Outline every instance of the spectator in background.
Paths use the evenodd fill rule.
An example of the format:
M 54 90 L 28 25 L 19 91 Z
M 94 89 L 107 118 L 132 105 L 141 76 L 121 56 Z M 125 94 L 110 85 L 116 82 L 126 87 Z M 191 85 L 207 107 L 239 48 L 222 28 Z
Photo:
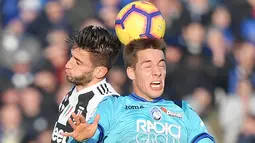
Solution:
M 57 117 L 55 117 L 58 112 L 58 105 L 56 105 L 55 98 L 56 92 L 57 94 L 58 86 L 59 86 L 57 82 L 56 76 L 52 72 L 45 70 L 41 70 L 41 71 L 36 73 L 35 76 L 33 86 L 38 89 L 38 90 L 43 96 L 43 100 L 41 104 L 41 109 L 44 115 L 44 116 L 50 124 L 51 128 L 52 127 L 56 118 Z
M 41 109 L 41 105 L 43 97 L 40 92 L 37 89 L 30 87 L 23 89 L 21 94 L 20 97 L 20 104 L 23 117 L 23 120 L 22 125 L 24 128 L 24 132 L 25 136 L 34 137 L 40 133 L 41 132 L 45 130 L 49 127 L 49 124 L 45 117 L 43 115 Z
M 107 77 L 108 82 L 112 85 L 115 90 L 121 95 L 128 95 L 129 91 L 130 93 L 130 89 L 131 87 L 129 85 L 128 80 L 127 82 L 127 77 L 124 70 L 120 67 L 115 66 L 115 67 L 112 68 Z
M 231 31 L 232 29 L 234 35 L 237 39 L 241 40 L 243 39 L 241 30 L 241 26 L 244 20 L 249 19 L 254 19 L 255 17 L 254 11 L 255 5 L 255 0 L 247 0 L 243 1 L 243 0 L 238 3 L 229 7 L 232 19 L 231 27 Z
M 234 65 L 233 58 L 233 54 L 229 52 L 228 45 L 226 40 L 224 40 L 224 36 L 220 29 L 212 27 L 208 29 L 206 41 L 209 49 L 210 49 L 212 53 L 212 57 L 211 61 L 213 65 L 216 69 L 217 73 L 217 77 L 215 78 L 216 82 L 216 86 L 222 88 L 226 92 L 228 88 L 228 77 L 229 71 Z
M 231 30 L 230 23 L 231 25 L 231 16 L 227 8 L 223 6 L 217 6 L 212 14 L 210 27 L 218 29 L 222 34 L 223 37 L 221 37 L 225 44 L 224 45 L 229 51 L 231 47 L 232 48 L 234 40 L 233 34 Z
M 207 38 L 207 42 L 208 46 L 212 52 L 212 62 L 215 66 L 220 68 L 224 66 L 226 64 L 227 46 L 225 40 L 224 42 L 224 37 L 222 32 L 218 29 L 214 28 L 210 28 L 208 31 Z
M 181 44 L 184 48 L 185 55 L 201 55 L 205 57 L 206 56 L 210 56 L 210 51 L 205 51 L 207 50 L 204 44 L 205 33 L 205 29 L 203 25 L 199 23 L 195 22 L 192 22 L 184 28 L 181 37 L 182 35 L 183 40 Z
M 255 65 L 255 47 L 251 43 L 245 42 L 238 45 L 237 45 L 236 49 L 234 52 L 236 63 L 235 67 L 234 67 L 229 71 L 228 88 L 228 92 L 232 94 L 235 93 L 237 85 L 240 79 L 241 80 L 253 80 L 255 75 L 254 67 Z
M 209 1 L 210 0 L 186 0 L 186 6 L 190 13 L 191 21 L 194 21 L 200 23 L 204 26 L 208 24 L 209 24 L 211 16 L 212 10 L 212 6 Z
M 103 21 L 102 23 L 99 19 L 91 17 L 89 18 L 88 18 L 82 22 L 84 23 L 81 24 L 81 28 L 79 29 L 81 29 L 87 26 L 92 25 L 106 28 L 104 24 L 103 25 Z
M 31 57 L 28 52 L 24 50 L 17 51 L 14 56 L 13 59 L 14 57 L 12 68 L 13 75 L 12 76 L 12 81 L 13 85 L 17 88 L 23 88 L 33 83 L 33 78 L 34 78 L 31 72 L 31 65 L 32 61 Z
M 54 1 L 50 1 L 46 4 L 45 8 L 40 14 L 27 28 L 27 32 L 31 34 L 41 41 L 42 46 L 43 48 L 48 46 L 49 43 L 46 41 L 46 37 L 50 31 L 54 30 L 56 28 L 61 28 L 67 30 L 69 34 L 70 28 L 70 27 L 68 23 L 65 19 L 65 17 L 63 9 L 58 1 L 52 0 Z
M 10 69 L 6 68 L 0 66 L 0 76 L 1 74 L 0 83 L 0 98 L 2 98 L 2 95 L 1 94 L 6 90 L 10 88 L 13 88 L 14 86 L 11 81 L 12 71 Z M 3 103 L 3 100 L 0 100 L 0 107 Z
M 252 113 L 247 115 L 245 120 L 244 122 L 243 129 L 242 127 L 241 132 L 238 138 L 238 139 L 237 143 L 254 143 L 255 141 L 255 127 L 254 129 L 255 123 L 255 116 L 254 112 Z
M 175 68 L 171 68 L 171 67 L 179 64 L 183 56 L 183 50 L 181 46 L 177 44 L 171 43 L 170 41 L 170 44 L 167 40 L 167 47 L 165 53 L 166 51 L 166 61 L 170 67 L 168 68 L 168 72 L 173 70 Z
M 9 23 L 3 32 L 3 36 L 1 40 L 1 46 L 2 48 L 0 49 L 1 51 L 1 64 L 8 67 L 11 67 L 12 63 L 12 60 L 6 60 L 10 58 L 8 57 L 13 57 L 13 56 L 15 52 L 19 48 L 20 40 L 24 33 L 24 26 L 22 22 L 18 19 L 14 19 Z
M 48 129 L 46 130 L 45 130 L 39 134 L 39 136 L 37 138 L 36 143 L 49 143 L 49 142 L 51 138 L 51 131 L 52 130 Z
M 2 92 L 0 98 L 1 96 L 1 102 L 7 105 L 17 105 L 19 102 L 20 96 L 19 91 L 15 88 L 9 88 L 7 89 Z
M 209 91 L 212 95 L 213 90 L 215 87 L 215 78 L 217 74 L 216 69 L 212 65 L 210 59 L 206 54 L 210 55 L 210 51 L 204 47 L 204 43 L 205 31 L 202 25 L 198 23 L 192 23 L 186 27 L 183 33 L 183 41 L 182 45 L 183 49 L 183 55 L 179 65 L 173 72 L 167 75 L 166 82 L 166 86 L 170 88 L 173 91 L 170 99 L 182 99 L 191 93 L 197 88 L 204 88 Z
M 176 72 L 180 67 L 181 65 L 181 61 L 183 57 L 183 50 L 181 46 L 177 43 L 173 43 L 172 40 L 170 40 L 167 38 L 166 42 L 167 46 L 165 50 L 166 62 L 167 73 L 166 74 L 166 81 L 165 79 L 166 84 L 164 92 L 162 96 L 164 97 L 164 99 L 172 100 L 175 99 L 179 99 L 181 98 L 177 96 L 180 94 L 176 95 L 176 90 L 173 88 L 175 80 L 174 77 L 175 77 L 177 73 Z
M 210 95 L 210 93 L 204 88 L 196 88 L 192 94 L 193 95 L 190 95 L 183 99 L 190 103 L 193 108 L 198 114 L 201 118 L 203 118 L 207 116 L 210 112 L 212 105 L 211 107 L 212 99 L 212 95 Z
M 245 120 L 245 119 L 253 107 L 251 106 L 255 105 L 255 96 L 250 81 L 246 80 L 240 80 L 237 85 L 235 96 L 222 96 L 219 101 L 220 102 L 219 107 L 219 114 L 220 120 L 219 120 L 224 132 L 224 143 L 233 143 L 237 141 L 239 132 L 240 132 L 242 127 Z
M 19 11 L 19 16 L 22 21 L 25 25 L 28 25 L 32 23 L 38 16 L 42 7 L 41 6 L 40 0 L 20 0 L 18 4 L 20 12 Z
M 40 60 L 34 65 L 32 70 L 33 70 L 34 73 L 41 72 L 39 71 L 46 70 L 52 72 L 55 76 L 56 74 L 56 79 L 58 84 L 62 83 L 65 79 L 64 71 L 65 69 L 64 67 L 66 62 L 68 59 L 68 48 L 66 44 L 67 43 L 56 43 L 60 41 L 54 41 L 53 34 L 51 40 L 51 42 L 54 43 L 45 49 L 43 54 Z M 57 36 L 58 36 L 58 34 L 54 35 Z
M 46 40 L 49 45 L 49 46 L 54 45 L 59 45 L 65 47 L 67 47 L 67 43 L 65 42 L 66 38 L 67 40 L 68 34 L 65 29 L 61 28 L 56 28 L 54 29 L 53 29 L 50 31 L 49 32 L 46 36 Z M 64 48 L 63 51 L 65 51 Z M 47 47 L 46 48 L 47 50 Z
M 5 27 L 11 20 L 17 17 L 19 13 L 18 8 L 18 0 L 1 0 L 0 3 L 0 9 L 2 18 L 1 25 Z
M 100 19 L 102 20 L 106 27 L 111 33 L 115 33 L 115 20 L 119 11 L 118 10 L 116 7 L 104 6 L 105 7 L 101 7 L 99 10 L 98 14 Z
M 13 19 L 13 20 L 9 22 L 9 23 L 5 28 L 3 32 L 3 36 L 1 40 L 1 46 L 2 48 L 0 50 L 0 63 L 6 67 L 10 68 L 11 66 L 12 68 L 13 60 L 14 59 L 10 59 L 10 57 L 14 57 L 16 52 L 20 50 L 24 50 L 28 52 L 29 56 L 33 59 L 32 63 L 33 63 L 38 59 L 40 52 L 40 45 L 38 41 L 33 37 L 25 32 L 25 26 L 21 20 L 22 19 Z
M 81 26 L 84 21 L 85 20 L 89 18 L 87 17 L 96 17 L 95 13 L 96 13 L 95 3 L 96 3 L 95 1 L 87 0 L 60 0 L 62 5 L 65 10 L 65 12 L 67 19 L 68 23 L 70 23 L 71 27 L 74 29 L 76 29 Z
M 244 39 L 249 42 L 250 42 L 255 45 L 255 27 L 254 29 L 255 25 L 255 15 L 254 13 L 254 18 L 252 19 L 248 19 L 244 20 L 242 24 L 241 25 L 241 35 L 243 38 Z
M 21 113 L 18 106 L 14 104 L 10 105 L 5 105 L 1 108 L 0 113 L 1 118 L 0 119 L 0 142 L 3 143 L 16 143 L 20 142 L 23 136 L 23 128 L 21 128 L 22 124 L 21 125 L 22 120 Z

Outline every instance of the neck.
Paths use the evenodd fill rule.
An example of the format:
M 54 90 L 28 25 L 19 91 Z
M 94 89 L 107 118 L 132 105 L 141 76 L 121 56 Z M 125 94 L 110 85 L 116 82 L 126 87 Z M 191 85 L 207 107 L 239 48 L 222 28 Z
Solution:
M 138 96 L 148 101 L 152 101 L 155 99 L 151 98 L 144 93 L 141 92 L 141 90 L 140 92 L 136 86 L 132 86 L 134 87 L 133 93 L 134 93 Z

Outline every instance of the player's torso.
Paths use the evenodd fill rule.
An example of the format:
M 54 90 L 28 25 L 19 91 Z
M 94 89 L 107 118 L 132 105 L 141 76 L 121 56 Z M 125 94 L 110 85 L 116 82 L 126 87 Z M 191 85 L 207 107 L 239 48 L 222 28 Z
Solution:
M 81 94 L 77 93 L 77 94 L 72 93 L 74 92 L 69 92 L 64 98 L 61 103 L 59 107 L 59 113 L 57 117 L 57 121 L 55 124 L 54 129 L 52 134 L 52 138 L 51 142 L 54 143 L 66 143 L 69 137 L 65 137 L 60 134 L 63 132 L 69 132 L 73 131 L 73 130 L 70 125 L 69 126 L 68 120 L 73 112 L 77 114 L 81 114 L 88 119 L 92 116 L 95 111 L 98 104 L 103 98 L 104 97 L 109 95 L 102 93 L 102 94 L 97 93 L 97 91 L 93 90 L 94 91 L 89 91 L 85 93 Z
M 169 103 L 163 102 L 154 103 L 146 102 L 135 102 L 131 100 L 126 100 L 126 102 L 118 104 L 117 111 L 117 119 L 112 128 L 116 128 L 114 130 L 110 130 L 108 136 L 105 140 L 105 143 L 121 142 L 122 143 L 166 143 L 183 143 L 187 142 L 188 133 L 186 129 L 187 119 L 184 114 L 182 109 L 180 108 L 172 102 L 167 102 Z
M 59 113 L 57 117 L 57 121 L 55 124 L 54 129 L 52 135 L 52 143 L 65 143 L 67 142 L 67 138 L 62 136 L 61 133 L 64 132 L 68 132 L 72 131 L 72 129 L 70 125 L 68 124 L 68 120 L 73 112 L 77 114 L 81 114 L 86 115 L 86 109 L 89 102 L 94 95 L 93 91 L 89 92 L 80 96 L 78 95 L 71 95 L 71 92 L 68 93 L 64 98 L 61 103 L 59 107 Z

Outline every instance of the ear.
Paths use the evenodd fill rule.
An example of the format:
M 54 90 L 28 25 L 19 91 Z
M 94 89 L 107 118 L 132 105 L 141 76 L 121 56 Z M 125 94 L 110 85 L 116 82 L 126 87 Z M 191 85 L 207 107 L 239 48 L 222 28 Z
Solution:
M 130 80 L 134 80 L 135 78 L 134 68 L 130 67 L 127 67 L 126 71 L 127 73 L 127 75 Z
M 98 66 L 100 67 L 96 67 L 93 73 L 94 75 L 97 79 L 101 79 L 105 77 L 108 72 L 108 69 L 107 68 L 103 66 Z

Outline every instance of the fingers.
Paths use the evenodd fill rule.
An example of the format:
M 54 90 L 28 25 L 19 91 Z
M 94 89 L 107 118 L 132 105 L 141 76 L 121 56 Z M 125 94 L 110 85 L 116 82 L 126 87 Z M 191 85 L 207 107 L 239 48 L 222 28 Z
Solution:
M 79 134 L 75 132 L 63 132 L 59 134 L 61 134 L 61 135 L 69 137 L 70 136 L 74 138 L 77 138 Z
M 100 116 L 101 115 L 97 114 L 94 120 L 93 124 L 98 124 L 98 123 L 100 119 Z
M 74 123 L 70 117 L 68 120 L 68 122 L 73 129 L 74 129 L 75 131 L 76 127 Z
M 78 117 L 75 113 L 72 113 L 72 116 L 73 118 L 76 123 L 76 125 L 79 125 L 80 123 L 80 121 Z
M 69 136 L 73 136 L 73 133 L 71 132 L 64 132 L 60 134 L 67 137 Z
M 83 115 L 79 114 L 78 117 L 79 118 L 81 123 L 86 123 L 85 117 Z
M 79 114 L 80 115 L 76 115 L 75 113 L 72 113 L 73 121 L 70 117 L 68 120 L 68 122 L 73 129 L 75 130 L 78 125 L 80 125 L 80 123 L 86 123 L 85 117 L 84 116 Z

